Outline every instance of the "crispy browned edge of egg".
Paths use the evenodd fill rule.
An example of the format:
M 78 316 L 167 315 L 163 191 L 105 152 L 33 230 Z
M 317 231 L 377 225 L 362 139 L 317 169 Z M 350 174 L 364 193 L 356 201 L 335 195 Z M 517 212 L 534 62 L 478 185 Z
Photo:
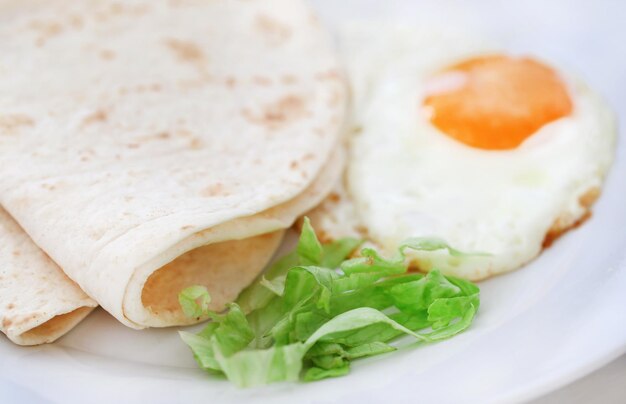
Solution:
M 544 249 L 549 247 L 560 237 L 569 230 L 574 229 L 580 226 L 592 216 L 591 208 L 601 195 L 601 189 L 598 187 L 592 187 L 579 197 L 579 202 L 585 211 L 581 217 L 575 220 L 565 215 L 558 217 L 546 234 L 542 245 Z
M 578 219 L 574 219 L 569 215 L 563 214 L 556 219 L 545 235 L 542 245 L 543 249 L 549 248 L 554 242 L 568 231 L 577 228 L 587 221 L 592 215 L 591 208 L 601 195 L 601 188 L 593 186 L 579 197 L 579 202 L 585 211 Z M 323 245 L 334 241 L 334 238 L 322 229 L 315 228 L 315 223 L 312 223 L 318 238 Z M 419 267 L 419 263 L 412 260 L 409 264 L 409 271 L 414 272 L 426 272 Z M 293 226 L 295 230 L 299 232 L 302 230 L 303 218 L 299 218 Z M 326 199 L 332 202 L 338 202 L 340 196 L 335 193 L 331 193 Z M 367 229 L 360 225 L 357 230 L 367 241 Z M 352 252 L 351 257 L 355 257 L 359 255 L 359 248 Z M 490 275 L 483 279 L 494 276 Z M 315 207 L 313 211 L 320 207 Z

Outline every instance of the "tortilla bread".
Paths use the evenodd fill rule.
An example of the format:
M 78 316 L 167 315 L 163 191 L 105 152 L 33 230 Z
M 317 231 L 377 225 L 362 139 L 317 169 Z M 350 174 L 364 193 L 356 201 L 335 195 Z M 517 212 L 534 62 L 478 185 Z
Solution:
M 341 162 L 330 154 L 335 150 L 344 118 L 346 98 L 345 82 L 327 35 L 307 5 L 300 0 L 126 1 L 6 1 L 0 8 L 0 192 L 0 203 L 81 288 L 124 324 L 135 328 L 172 325 L 189 322 L 168 310 L 148 310 L 142 303 L 142 288 L 152 273 L 189 251 L 209 244 L 246 239 L 287 228 L 296 217 L 316 204 L 339 175 Z M 261 250 L 257 274 L 272 254 L 276 236 L 267 237 L 265 245 L 241 249 Z M 232 297 L 252 279 L 253 275 L 238 277 L 225 296 Z M 185 276 L 198 271 L 182 264 Z
M 54 341 L 78 324 L 97 304 L 91 299 L 73 282 L 65 274 L 45 253 L 38 248 L 4 209 L 0 208 L 0 291 L 0 330 L 13 342 L 20 345 L 35 345 Z

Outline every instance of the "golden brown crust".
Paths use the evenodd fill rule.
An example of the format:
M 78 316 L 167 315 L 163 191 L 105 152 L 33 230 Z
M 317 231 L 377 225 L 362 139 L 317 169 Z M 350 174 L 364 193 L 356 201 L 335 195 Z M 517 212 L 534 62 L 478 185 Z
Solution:
M 579 218 L 575 218 L 568 214 L 564 214 L 558 217 L 546 234 L 543 243 L 543 247 L 544 249 L 549 247 L 561 236 L 567 231 L 578 227 L 591 217 L 591 207 L 599 197 L 601 193 L 600 187 L 592 187 L 580 196 L 579 201 L 580 205 L 584 208 L 585 212 Z

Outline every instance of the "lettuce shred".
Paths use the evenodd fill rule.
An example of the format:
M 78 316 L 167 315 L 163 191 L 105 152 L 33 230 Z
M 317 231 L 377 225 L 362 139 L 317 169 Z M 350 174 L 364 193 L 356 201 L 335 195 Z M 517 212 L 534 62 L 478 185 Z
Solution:
M 276 262 L 259 280 L 245 290 L 224 313 L 212 312 L 207 308 L 211 300 L 208 291 L 203 286 L 191 286 L 180 293 L 179 300 L 184 313 L 191 317 L 213 319 L 199 334 L 180 332 L 181 338 L 190 347 L 199 366 L 209 372 L 224 375 L 237 386 L 248 387 L 286 381 L 313 381 L 346 375 L 353 360 L 396 350 L 392 343 L 404 335 L 423 343 L 428 343 L 452 337 L 470 326 L 479 307 L 479 288 L 471 282 L 447 276 L 436 270 L 426 274 L 408 273 L 404 253 L 407 249 L 426 251 L 447 250 L 450 254 L 461 258 L 468 255 L 454 249 L 439 239 L 413 238 L 400 245 L 397 257 L 387 260 L 370 248 L 363 248 L 357 258 L 348 258 L 362 244 L 361 240 L 346 238 L 324 245 L 320 244 L 309 221 L 305 218 L 303 229 L 296 249 Z

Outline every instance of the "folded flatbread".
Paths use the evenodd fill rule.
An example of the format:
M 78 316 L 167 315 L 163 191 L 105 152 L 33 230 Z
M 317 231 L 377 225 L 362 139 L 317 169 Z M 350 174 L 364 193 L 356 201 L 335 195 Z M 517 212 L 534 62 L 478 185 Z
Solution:
M 54 341 L 72 328 L 86 316 L 96 305 L 75 283 L 71 281 L 55 263 L 41 250 L 32 241 L 6 212 L 0 207 L 0 330 L 14 342 L 21 345 L 35 345 Z
M 343 158 L 337 145 L 344 117 L 346 97 L 345 84 L 328 37 L 307 5 L 300 0 L 108 1 L 84 0 L 62 1 L 27 1 L 0 3 L 0 202 L 37 244 L 91 297 L 129 327 L 166 326 L 193 322 L 182 315 L 176 297 L 182 288 L 195 284 L 206 285 L 213 296 L 212 308 L 221 308 L 257 276 L 277 248 L 285 228 L 324 197 L 340 174 Z

